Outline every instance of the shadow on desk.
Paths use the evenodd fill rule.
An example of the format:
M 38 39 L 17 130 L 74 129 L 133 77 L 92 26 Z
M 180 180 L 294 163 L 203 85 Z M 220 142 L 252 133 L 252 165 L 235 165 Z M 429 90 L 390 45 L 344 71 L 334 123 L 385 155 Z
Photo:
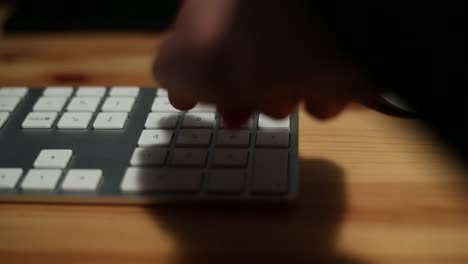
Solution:
M 296 206 L 287 208 L 269 207 L 195 207 L 185 208 L 153 207 L 149 209 L 159 224 L 163 226 L 171 236 L 175 238 L 177 245 L 178 257 L 173 263 L 205 263 L 217 261 L 219 263 L 333 263 L 351 264 L 363 262 L 339 252 L 335 247 L 335 243 L 346 209 L 346 195 L 344 183 L 344 172 L 337 165 L 325 160 L 300 160 L 301 175 L 300 194 Z

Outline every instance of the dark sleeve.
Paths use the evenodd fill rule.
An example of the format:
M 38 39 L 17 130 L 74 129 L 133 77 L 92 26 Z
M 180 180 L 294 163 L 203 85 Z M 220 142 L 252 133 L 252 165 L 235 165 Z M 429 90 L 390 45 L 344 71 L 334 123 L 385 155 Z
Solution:
M 464 59 L 465 49 L 462 45 L 466 30 L 462 28 L 464 17 L 463 8 L 435 1 L 431 4 L 426 3 L 404 4 L 394 1 L 374 1 L 375 3 L 355 1 L 348 1 L 337 3 L 333 1 L 319 1 L 318 12 L 324 22 L 324 26 L 334 44 L 346 59 L 350 60 L 364 71 L 375 85 L 385 90 L 395 91 L 407 101 L 418 109 L 428 128 L 461 157 L 464 162 L 468 161 L 468 132 L 466 103 L 468 96 L 464 93 L 468 86 L 466 80 L 466 63 Z

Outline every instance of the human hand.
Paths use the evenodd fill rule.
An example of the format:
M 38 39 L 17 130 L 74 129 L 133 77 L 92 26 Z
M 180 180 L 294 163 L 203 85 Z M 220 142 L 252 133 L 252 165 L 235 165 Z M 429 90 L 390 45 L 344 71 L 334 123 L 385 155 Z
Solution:
M 279 0 L 263 1 L 217 0 L 185 0 L 172 32 L 162 45 L 154 66 L 155 79 L 169 91 L 169 99 L 174 106 L 182 110 L 189 110 L 198 102 L 214 103 L 227 124 L 235 127 L 243 124 L 253 112 L 259 111 L 276 118 L 287 117 L 300 101 L 304 100 L 306 109 L 317 118 L 324 119 L 335 116 L 351 101 L 360 101 L 373 96 L 373 90 L 366 78 L 351 62 L 343 60 L 326 33 L 318 14 L 308 13 L 302 9 L 305 1 L 296 0 L 287 2 Z

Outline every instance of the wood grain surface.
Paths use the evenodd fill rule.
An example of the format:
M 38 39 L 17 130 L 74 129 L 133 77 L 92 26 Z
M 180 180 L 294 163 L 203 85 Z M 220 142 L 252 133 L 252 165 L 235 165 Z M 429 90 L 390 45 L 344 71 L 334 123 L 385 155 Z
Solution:
M 313 121 L 302 109 L 300 115 L 300 195 L 297 205 L 291 208 L 257 207 L 250 208 L 230 207 L 101 206 L 63 205 L 0 204 L 0 263 L 262 263 L 341 263 L 346 264 L 389 263 L 433 264 L 448 263 L 468 264 L 468 236 L 467 173 L 452 155 L 435 139 L 424 130 L 418 120 L 402 119 L 388 116 L 353 104 L 339 117 L 328 122 Z M 148 34 L 110 34 L 26 35 L 11 36 L 0 39 L 0 85 L 73 85 L 111 84 L 155 86 L 151 74 L 151 65 L 162 37 Z

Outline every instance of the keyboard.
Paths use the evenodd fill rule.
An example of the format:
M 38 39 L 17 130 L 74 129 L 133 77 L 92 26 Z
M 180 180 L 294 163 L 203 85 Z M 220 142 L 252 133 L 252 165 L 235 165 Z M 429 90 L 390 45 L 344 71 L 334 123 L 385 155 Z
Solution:
M 297 110 L 288 118 L 280 120 L 273 119 L 261 113 L 254 114 L 249 121 L 239 129 L 234 130 L 226 129 L 214 106 L 200 103 L 189 111 L 179 111 L 170 104 L 165 89 L 130 86 L 119 86 L 107 87 L 0 87 L 0 201 L 62 203 L 144 204 L 149 203 L 185 204 L 200 203 L 289 203 L 295 200 L 298 190 L 298 114 Z

